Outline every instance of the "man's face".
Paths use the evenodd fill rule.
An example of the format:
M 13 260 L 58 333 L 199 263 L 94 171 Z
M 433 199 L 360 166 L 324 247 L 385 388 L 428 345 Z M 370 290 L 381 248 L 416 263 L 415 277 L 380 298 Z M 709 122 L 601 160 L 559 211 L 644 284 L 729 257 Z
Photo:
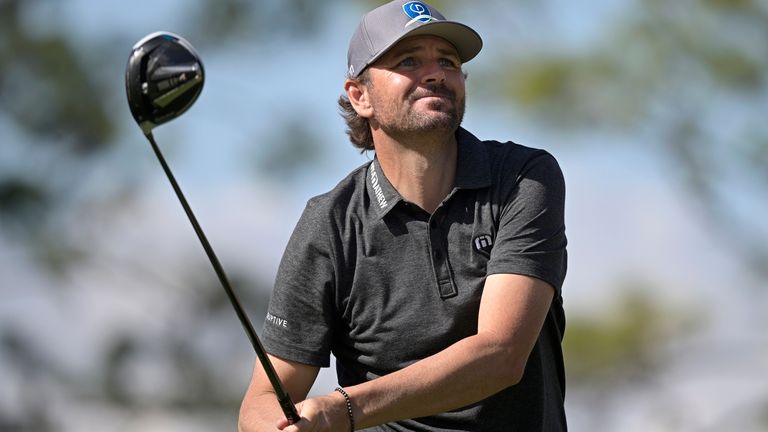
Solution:
M 465 78 L 457 52 L 453 45 L 441 38 L 430 36 L 419 36 L 402 40 L 372 65 L 369 72 L 370 82 L 367 86 L 373 114 L 371 119 L 390 135 L 395 135 L 399 132 L 422 132 L 439 129 L 455 131 L 462 122 L 465 106 Z

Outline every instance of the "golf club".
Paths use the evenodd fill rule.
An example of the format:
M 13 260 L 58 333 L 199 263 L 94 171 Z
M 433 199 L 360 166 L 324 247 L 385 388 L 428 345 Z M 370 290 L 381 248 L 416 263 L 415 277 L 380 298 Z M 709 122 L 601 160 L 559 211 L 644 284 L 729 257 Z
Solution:
M 179 116 L 189 109 L 201 92 L 204 81 L 204 69 L 198 54 L 188 41 L 175 34 L 167 32 L 155 32 L 144 37 L 133 46 L 126 69 L 126 91 L 131 113 L 149 141 L 162 167 L 193 227 L 246 333 L 252 344 L 257 356 L 268 377 L 287 420 L 292 423 L 298 422 L 300 418 L 289 395 L 284 389 L 249 319 L 235 294 L 221 265 L 153 137 L 152 129 Z

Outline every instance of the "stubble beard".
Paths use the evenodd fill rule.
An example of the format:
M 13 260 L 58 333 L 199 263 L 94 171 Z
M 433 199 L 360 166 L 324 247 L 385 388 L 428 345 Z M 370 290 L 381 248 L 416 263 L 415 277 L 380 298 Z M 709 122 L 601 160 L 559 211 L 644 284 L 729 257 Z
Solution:
M 454 92 L 443 86 L 432 85 L 425 88 L 420 88 L 410 94 L 406 101 L 396 100 L 382 100 L 376 96 L 371 100 L 374 107 L 374 118 L 384 132 L 393 137 L 408 135 L 441 131 L 454 133 L 462 123 L 465 109 L 465 98 L 457 98 Z M 427 102 L 429 106 L 417 110 L 415 106 L 418 100 L 427 96 L 441 96 L 445 98 Z

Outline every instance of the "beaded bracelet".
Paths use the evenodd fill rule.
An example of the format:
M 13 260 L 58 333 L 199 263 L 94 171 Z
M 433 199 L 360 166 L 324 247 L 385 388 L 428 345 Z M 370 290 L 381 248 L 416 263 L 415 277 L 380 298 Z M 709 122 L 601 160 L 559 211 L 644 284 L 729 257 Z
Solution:
M 334 390 L 342 394 L 345 399 L 349 418 L 350 422 L 350 432 L 354 432 L 355 428 L 354 418 L 352 408 L 351 400 L 348 394 L 340 387 L 338 387 Z

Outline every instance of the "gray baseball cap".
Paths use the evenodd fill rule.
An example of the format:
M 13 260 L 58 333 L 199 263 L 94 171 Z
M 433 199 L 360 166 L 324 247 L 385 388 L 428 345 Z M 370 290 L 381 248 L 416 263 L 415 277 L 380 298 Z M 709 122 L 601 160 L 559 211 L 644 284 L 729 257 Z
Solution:
M 357 78 L 363 70 L 380 57 L 395 44 L 407 37 L 419 35 L 429 35 L 443 38 L 454 45 L 462 62 L 467 62 L 476 56 L 482 48 L 482 40 L 478 33 L 467 25 L 447 20 L 440 12 L 423 2 L 419 1 L 394 0 L 375 9 L 364 15 L 350 41 L 348 53 L 348 77 Z

